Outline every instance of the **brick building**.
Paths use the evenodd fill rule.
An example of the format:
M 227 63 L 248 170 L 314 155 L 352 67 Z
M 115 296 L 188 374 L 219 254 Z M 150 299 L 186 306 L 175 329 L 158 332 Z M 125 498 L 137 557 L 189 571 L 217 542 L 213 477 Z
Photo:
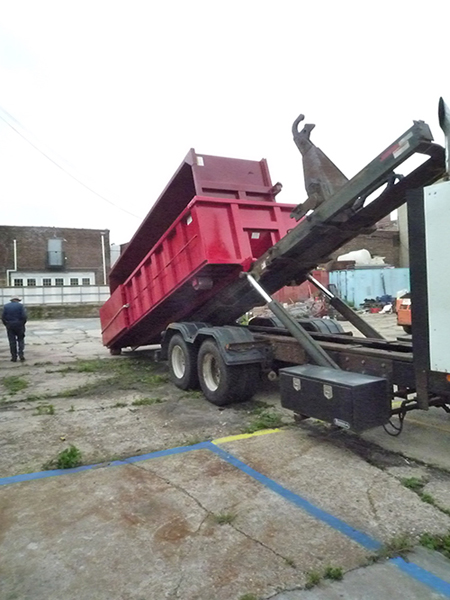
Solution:
M 398 230 L 388 229 L 378 229 L 372 233 L 360 235 L 341 247 L 337 252 L 333 253 L 332 258 L 335 259 L 339 256 L 355 250 L 367 249 L 373 257 L 378 256 L 385 257 L 385 263 L 394 267 L 400 267 L 400 238 Z
M 109 230 L 63 228 L 57 227 L 32 227 L 0 226 L 0 287 L 50 287 L 100 285 L 106 285 L 110 267 Z

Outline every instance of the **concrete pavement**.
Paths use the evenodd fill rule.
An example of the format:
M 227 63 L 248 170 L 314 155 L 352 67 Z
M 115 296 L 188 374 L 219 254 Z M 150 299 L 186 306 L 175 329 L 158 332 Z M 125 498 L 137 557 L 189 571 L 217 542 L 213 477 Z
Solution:
M 197 396 L 186 397 L 164 383 L 155 388 L 163 403 L 137 408 L 131 401 L 153 394 L 144 387 L 122 390 L 106 386 L 102 393 L 102 373 L 58 370 L 81 359 L 109 358 L 106 350 L 100 345 L 97 319 L 29 323 L 26 365 L 8 363 L 6 340 L 0 340 L 0 378 L 18 373 L 30 386 L 12 396 L 3 391 L 0 419 L 0 600 L 69 600 L 83 598 L 122 600 L 158 600 L 166 598 L 189 600 L 263 600 L 406 598 L 414 600 L 450 598 L 450 564 L 442 555 L 419 548 L 407 558 L 367 565 L 377 549 L 406 535 L 416 542 L 422 533 L 441 535 L 450 530 L 450 507 L 448 474 L 403 456 L 402 437 L 389 439 L 393 452 L 382 448 L 377 437 L 367 440 L 309 422 L 268 434 L 250 436 L 240 433 L 252 416 L 252 404 L 219 410 Z M 70 471 L 39 473 L 41 464 L 68 443 L 76 443 L 90 462 L 111 461 L 114 454 L 126 460 Z M 41 401 L 26 400 L 29 393 L 58 393 L 62 396 L 50 399 L 56 413 L 33 416 Z M 404 487 L 401 480 L 418 476 L 438 506 L 422 501 L 420 494 Z M 288 425 L 293 421 L 280 409 L 275 385 L 261 390 L 256 401 L 271 403 Z M 100 384 L 94 395 L 64 397 L 67 388 Z M 422 428 L 447 444 L 446 420 Z M 342 568 L 344 581 L 329 581 L 323 576 L 328 566 Z M 413 452 L 425 457 L 428 439 L 417 434 Z M 321 581 L 312 590 L 304 590 L 313 572 Z M 217 440 L 180 447 L 191 438 Z M 129 357 L 111 357 L 110 361 L 130 361 Z M 157 373 L 164 373 L 164 365 L 159 365 Z M 113 408 L 119 401 L 126 406 Z
M 367 559 L 386 541 L 405 533 L 417 538 L 422 532 L 437 533 L 450 529 L 450 517 L 420 500 L 418 496 L 378 469 L 355 457 L 298 439 L 298 431 L 291 430 L 240 439 L 220 440 L 156 455 L 72 473 L 60 472 L 49 478 L 15 482 L 0 480 L 0 523 L 2 554 L 0 565 L 0 597 L 40 600 L 74 599 L 79 597 L 134 599 L 181 598 L 191 600 L 198 598 L 238 599 L 247 597 L 288 599 L 307 598 L 450 598 L 450 563 L 434 553 L 425 568 L 418 564 L 392 561 L 367 567 Z M 323 573 L 329 565 L 354 574 L 330 585 L 321 582 L 316 590 L 303 590 L 311 572 Z M 405 579 L 405 587 L 397 587 Z

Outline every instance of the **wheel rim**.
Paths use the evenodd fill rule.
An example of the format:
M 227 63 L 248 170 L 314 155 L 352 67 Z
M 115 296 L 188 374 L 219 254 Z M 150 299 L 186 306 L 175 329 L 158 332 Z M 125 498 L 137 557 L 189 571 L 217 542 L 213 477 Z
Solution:
M 209 353 L 204 356 L 203 365 L 203 377 L 205 385 L 207 386 L 209 390 L 214 391 L 218 389 L 220 382 L 220 369 L 218 363 L 215 358 L 212 354 Z
M 178 379 L 182 379 L 186 371 L 186 361 L 185 356 L 183 350 L 179 345 L 175 345 L 172 350 L 171 359 L 172 368 L 175 375 Z

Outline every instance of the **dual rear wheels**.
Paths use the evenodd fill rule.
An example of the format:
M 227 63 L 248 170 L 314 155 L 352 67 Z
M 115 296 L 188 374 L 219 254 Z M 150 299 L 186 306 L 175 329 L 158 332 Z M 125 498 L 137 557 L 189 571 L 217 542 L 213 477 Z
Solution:
M 210 339 L 204 340 L 198 351 L 193 345 L 186 343 L 181 334 L 175 334 L 170 340 L 168 352 L 169 368 L 171 380 L 178 387 L 185 390 L 200 387 L 207 400 L 216 405 L 220 406 L 249 399 L 254 394 L 259 377 L 259 364 L 241 365 L 227 365 L 224 360 L 215 342 Z
M 195 349 L 192 344 L 187 344 L 180 334 L 174 334 L 170 341 L 168 351 L 170 377 L 173 383 L 182 390 L 194 389 L 198 387 L 198 379 L 196 367 L 196 354 Z

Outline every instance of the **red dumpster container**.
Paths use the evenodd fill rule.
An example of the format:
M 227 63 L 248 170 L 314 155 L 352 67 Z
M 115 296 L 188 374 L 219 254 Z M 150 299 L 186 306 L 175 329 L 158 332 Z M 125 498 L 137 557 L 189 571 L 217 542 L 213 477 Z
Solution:
M 189 320 L 189 315 L 210 298 L 219 293 L 231 282 L 238 278 L 241 271 L 249 269 L 252 262 L 283 237 L 296 223 L 289 216 L 295 205 L 256 200 L 228 199 L 196 196 L 152 248 L 126 280 L 115 289 L 111 297 L 100 310 L 103 343 L 110 347 L 138 346 L 159 342 L 161 333 L 171 321 Z
M 199 154 L 191 149 L 147 215 L 111 271 L 109 278 L 111 293 L 126 280 L 151 249 L 195 196 L 202 196 L 223 198 L 274 202 L 278 188 L 272 186 L 271 180 L 266 160 L 256 161 Z

